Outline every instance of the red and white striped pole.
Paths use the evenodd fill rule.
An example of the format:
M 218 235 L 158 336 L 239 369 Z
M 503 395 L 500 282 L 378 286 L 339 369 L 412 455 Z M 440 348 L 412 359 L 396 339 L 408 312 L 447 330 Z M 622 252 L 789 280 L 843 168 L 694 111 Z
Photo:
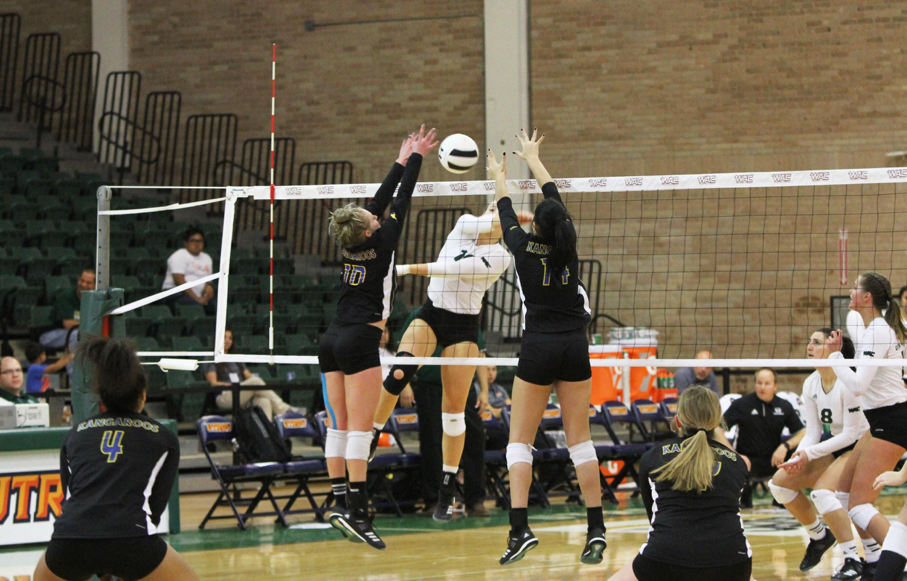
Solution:
M 274 342 L 273 314 L 274 308 L 273 291 L 274 287 L 273 283 L 274 277 L 274 210 L 275 196 L 274 173 L 275 149 L 275 108 L 276 86 L 276 42 L 272 46 L 272 80 L 271 113 L 270 168 L 270 215 L 269 254 L 270 266 L 269 270 L 270 274 L 269 295 L 269 347 L 270 355 L 273 356 Z
M 845 286 L 849 284 L 848 280 L 847 265 L 847 255 L 848 245 L 847 241 L 848 237 L 848 231 L 845 227 L 839 230 L 839 259 L 840 281 L 840 286 Z

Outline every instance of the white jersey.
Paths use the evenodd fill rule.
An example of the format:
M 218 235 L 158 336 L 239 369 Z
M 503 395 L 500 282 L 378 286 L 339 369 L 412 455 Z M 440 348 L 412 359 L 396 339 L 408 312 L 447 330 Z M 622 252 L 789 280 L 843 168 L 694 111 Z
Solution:
M 490 232 L 492 225 L 492 214 L 486 214 L 481 217 L 469 215 L 461 216 L 442 248 L 436 262 L 429 265 L 430 281 L 428 287 L 428 296 L 435 306 L 455 313 L 476 315 L 480 313 L 484 294 L 500 277 L 510 265 L 512 258 L 508 251 L 499 243 L 477 246 L 476 243 L 480 234 Z
M 856 373 L 848 367 L 832 367 L 838 378 L 853 395 L 862 397 L 862 406 L 864 410 L 890 406 L 907 401 L 907 392 L 902 377 L 902 367 L 872 367 L 858 366 Z M 895 332 L 882 317 L 878 317 L 863 331 L 856 346 L 856 360 L 874 359 L 902 359 L 904 350 Z M 830 355 L 829 359 L 844 359 L 839 351 Z
M 870 426 L 862 411 L 860 398 L 850 393 L 841 381 L 837 380 L 829 393 L 825 392 L 820 374 L 817 370 L 804 381 L 801 398 L 804 408 L 804 422 L 806 426 L 806 432 L 797 449 L 804 451 L 810 461 L 820 458 L 847 447 L 856 442 Z

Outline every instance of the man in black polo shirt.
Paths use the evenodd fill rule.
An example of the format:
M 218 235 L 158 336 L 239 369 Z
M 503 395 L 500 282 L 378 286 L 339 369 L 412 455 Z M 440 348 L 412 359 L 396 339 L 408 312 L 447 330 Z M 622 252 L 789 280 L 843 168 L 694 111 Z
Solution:
M 728 427 L 739 426 L 739 433 L 736 443 L 736 450 L 750 460 L 751 466 L 750 474 L 754 477 L 766 477 L 774 475 L 778 465 L 784 462 L 791 450 L 795 449 L 805 434 L 805 429 L 792 405 L 787 401 L 776 396 L 777 386 L 775 374 L 771 369 L 764 368 L 755 373 L 755 391 L 734 401 L 723 417 Z M 782 443 L 782 432 L 786 426 L 792 436 L 786 441 Z

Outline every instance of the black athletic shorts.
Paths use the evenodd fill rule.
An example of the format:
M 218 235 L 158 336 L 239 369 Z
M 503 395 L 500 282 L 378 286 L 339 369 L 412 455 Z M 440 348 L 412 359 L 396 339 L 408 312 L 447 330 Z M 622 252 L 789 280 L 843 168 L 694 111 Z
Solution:
M 518 366 L 516 376 L 526 382 L 538 385 L 549 385 L 558 380 L 575 382 L 591 379 L 591 368 L 589 360 L 588 344 L 584 327 L 570 331 L 551 333 L 524 331 L 522 339 Z
M 850 445 L 846 447 L 836 451 L 832 453 L 833 458 L 836 459 L 850 451 L 854 449 L 856 445 L 856 441 Z
M 444 348 L 462 342 L 478 343 L 479 325 L 479 315 L 459 314 L 434 306 L 429 298 L 420 309 L 415 318 L 425 321 L 433 331 L 436 337 L 438 346 Z
M 351 375 L 375 367 L 380 367 L 379 345 L 383 330 L 367 323 L 337 324 L 332 323 L 322 337 L 319 349 L 318 359 L 321 372 L 326 373 L 340 371 L 347 375 Z
M 110 574 L 128 581 L 141 579 L 152 573 L 163 561 L 169 547 L 160 536 L 153 535 L 130 538 L 96 539 L 53 538 L 46 549 L 45 561 L 51 572 L 60 577 L 69 581 L 80 581 L 98 575 Z
M 729 565 L 705 568 L 687 567 L 663 563 L 638 554 L 632 564 L 633 571 L 638 581 L 751 581 L 752 560 L 750 559 Z
M 870 426 L 870 433 L 872 437 L 890 442 L 907 449 L 907 401 L 894 405 L 873 409 L 864 409 L 864 414 Z

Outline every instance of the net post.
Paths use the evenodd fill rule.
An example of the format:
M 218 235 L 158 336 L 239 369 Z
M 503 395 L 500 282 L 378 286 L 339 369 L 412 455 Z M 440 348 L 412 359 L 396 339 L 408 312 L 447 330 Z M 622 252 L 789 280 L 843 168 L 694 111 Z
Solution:
M 233 233 L 234 227 L 235 206 L 238 194 L 241 190 L 227 187 L 226 192 L 226 198 L 222 239 L 219 272 L 220 276 L 218 287 L 215 333 L 215 341 L 214 356 L 215 360 L 224 354 L 224 336 L 226 328 L 226 318 L 228 298 L 228 284 Z
M 96 290 L 105 290 L 109 288 L 110 282 L 110 216 L 99 214 L 103 211 L 109 211 L 113 191 L 108 186 L 100 186 L 96 193 L 98 204 L 96 251 L 95 271 L 96 275 Z

